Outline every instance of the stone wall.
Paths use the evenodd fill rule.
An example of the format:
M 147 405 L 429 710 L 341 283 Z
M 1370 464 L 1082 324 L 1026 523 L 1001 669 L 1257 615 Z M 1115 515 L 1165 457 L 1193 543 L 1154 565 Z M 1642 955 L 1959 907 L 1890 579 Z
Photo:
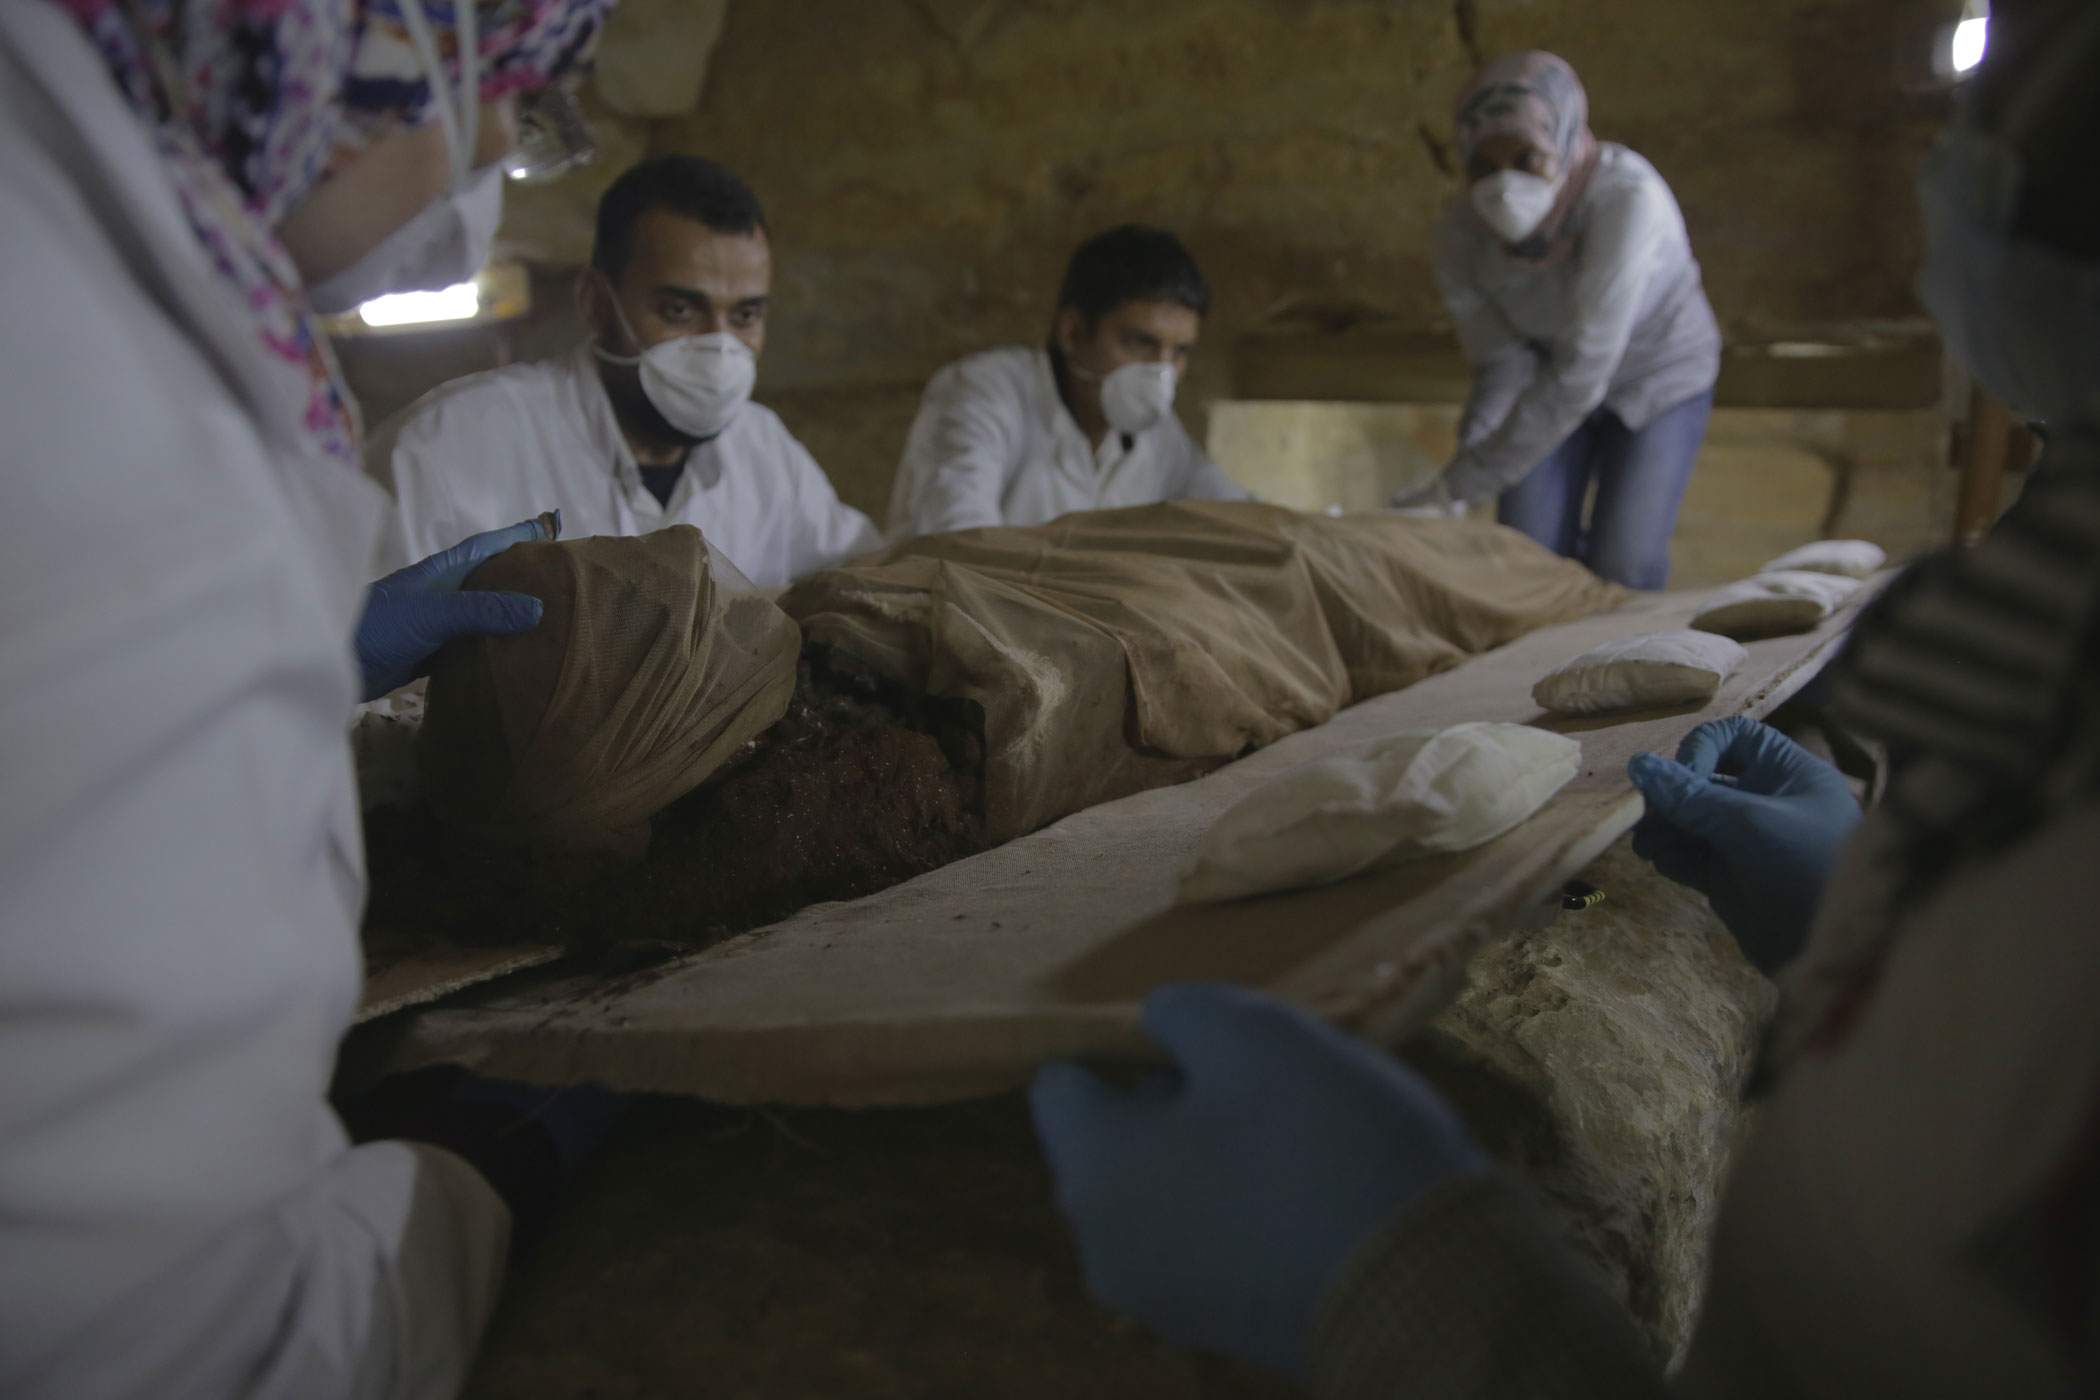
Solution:
M 1450 102 L 1479 57 L 1534 44 L 1564 53 L 1588 79 L 1598 134 L 1644 151 L 1678 190 L 1722 320 L 1737 340 L 1812 335 L 1817 327 L 1915 318 L 1910 282 L 1918 248 L 1910 181 L 1945 101 L 1927 91 L 1932 35 L 1960 9 L 1959 0 L 1149 0 L 736 0 L 629 0 L 612 24 L 591 101 L 606 159 L 558 186 L 513 192 L 505 242 L 538 265 L 576 265 L 588 251 L 590 210 L 606 181 L 645 151 L 709 154 L 745 174 L 769 207 L 777 253 L 776 313 L 760 387 L 858 505 L 879 512 L 920 385 L 940 364 L 981 347 L 1041 337 L 1062 263 L 1080 237 L 1126 219 L 1163 223 L 1185 236 L 1215 282 L 1219 300 L 1184 396 L 1184 413 L 1201 439 L 1210 403 L 1234 396 L 1231 345 L 1257 328 L 1377 324 L 1437 333 L 1446 325 L 1428 267 L 1431 227 L 1457 188 L 1448 141 Z
M 1956 478 L 1948 463 L 1948 427 L 1941 409 L 1805 410 L 1732 407 L 1715 410 L 1671 540 L 1672 588 L 1710 587 L 1741 578 L 1796 546 L 1823 537 L 1870 539 L 1901 561 L 1946 541 L 1953 516 Z M 1459 409 L 1455 403 L 1354 403 L 1224 400 L 1210 406 L 1208 449 L 1222 467 L 1264 499 L 1305 510 L 1365 511 L 1433 479 L 1455 450 Z
M 1190 381 L 1187 411 L 1200 436 L 1208 402 L 1231 395 L 1228 345 L 1248 329 L 1282 320 L 1384 320 L 1432 329 L 1445 323 L 1428 264 L 1432 226 L 1456 188 L 1447 141 L 1450 102 L 1480 56 L 1535 44 L 1561 51 L 1588 79 L 1599 133 L 1644 151 L 1678 189 L 1722 319 L 1737 338 L 1798 334 L 1803 327 L 1909 317 L 1918 244 L 1911 187 L 1914 164 L 1938 119 L 1922 88 L 1932 32 L 1960 7 L 1948 0 L 1159 0 L 811 0 L 774 4 L 732 4 L 697 112 L 655 126 L 649 148 L 707 153 L 744 173 L 770 207 L 779 252 L 776 318 L 763 379 L 853 500 L 879 507 L 918 387 L 942 362 L 988 345 L 1041 337 L 1063 259 L 1082 236 L 1128 218 L 1172 226 L 1193 246 L 1218 289 L 1218 305 Z
M 1771 984 L 1746 962 L 1703 898 L 1662 878 L 1622 839 L 1582 876 L 1607 894 L 1603 903 L 1496 946 L 1474 959 L 1457 1001 L 1402 1053 L 1446 1093 L 1486 1150 L 1532 1188 L 1570 1241 L 1668 1358 L 1679 1356 L 1690 1338 L 1703 1294 L 1709 1240 L 1733 1154 L 1751 1116 L 1738 1097 L 1775 995 Z

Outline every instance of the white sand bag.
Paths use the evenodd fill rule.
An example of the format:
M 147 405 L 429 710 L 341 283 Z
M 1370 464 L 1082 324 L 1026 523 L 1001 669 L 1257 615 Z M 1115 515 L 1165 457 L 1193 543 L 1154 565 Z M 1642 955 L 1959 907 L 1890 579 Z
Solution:
M 1224 813 L 1206 835 L 1192 864 L 1182 875 L 1182 902 L 1216 901 L 1330 883 L 1372 869 L 1431 854 L 1467 850 L 1496 838 L 1530 817 L 1577 774 L 1582 748 L 1576 740 L 1528 726 L 1474 721 L 1445 729 L 1395 734 L 1299 765 L 1255 790 Z
M 1760 572 L 1800 571 L 1830 574 L 1864 580 L 1882 569 L 1887 561 L 1887 551 L 1867 540 L 1823 540 L 1802 546 L 1767 563 Z
M 1718 590 L 1691 623 L 1693 628 L 1741 640 L 1782 635 L 1809 630 L 1824 621 L 1836 607 L 1861 587 L 1861 581 L 1839 575 L 1802 571 L 1777 571 L 1760 574 Z
M 1646 634 L 1609 642 L 1571 659 L 1544 676 L 1533 686 L 1532 697 L 1541 707 L 1558 714 L 1581 715 L 1710 701 L 1720 686 L 1748 656 L 1743 647 L 1729 638 L 1705 631 L 1681 630 Z

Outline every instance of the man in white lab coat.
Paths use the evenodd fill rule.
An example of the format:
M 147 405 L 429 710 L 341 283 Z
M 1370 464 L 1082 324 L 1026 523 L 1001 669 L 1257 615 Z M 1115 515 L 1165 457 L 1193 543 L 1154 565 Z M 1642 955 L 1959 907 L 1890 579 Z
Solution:
M 824 472 L 772 411 L 749 400 L 765 338 L 771 268 L 766 220 L 745 182 L 715 163 L 687 155 L 648 160 L 623 174 L 600 200 L 592 262 L 579 279 L 578 296 L 591 338 L 560 359 L 485 372 L 442 386 L 378 429 L 367 452 L 367 467 L 397 498 L 400 563 L 484 530 L 559 508 L 567 537 L 642 534 L 677 524 L 693 524 L 755 584 L 772 588 L 874 548 L 881 539 L 868 517 L 840 502 Z
M 1171 233 L 1128 224 L 1092 237 L 1077 249 L 1064 277 L 1051 336 L 1042 348 L 1017 346 L 983 352 L 944 368 L 930 382 L 910 433 L 894 486 L 888 522 L 891 539 L 983 526 L 1040 524 L 1070 512 L 1138 505 L 1176 498 L 1245 499 L 1248 494 L 1209 460 L 1172 411 L 1174 394 L 1210 306 L 1210 291 L 1192 256 Z

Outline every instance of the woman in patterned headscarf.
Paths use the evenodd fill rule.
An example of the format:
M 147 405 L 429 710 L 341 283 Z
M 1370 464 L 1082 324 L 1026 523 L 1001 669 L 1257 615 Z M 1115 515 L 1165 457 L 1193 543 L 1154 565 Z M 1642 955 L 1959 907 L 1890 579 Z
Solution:
M 1572 67 L 1552 54 L 1527 51 L 1486 64 L 1460 97 L 1455 124 L 1469 193 L 1452 207 L 1438 234 L 1438 278 L 1477 378 L 1460 426 L 1460 452 L 1435 484 L 1395 504 L 1447 509 L 1497 498 L 1500 520 L 1615 581 L 1652 590 L 1667 582 L 1669 540 L 1711 405 L 1721 343 L 1677 205 L 1660 175 L 1640 155 L 1591 135 L 1586 94 Z M 1598 493 L 1587 521 L 1582 508 L 1592 480 Z
M 455 1389 L 492 1300 L 522 1179 L 548 1180 L 553 1147 L 521 1178 L 428 1146 L 389 1142 L 351 1149 L 323 1094 L 358 992 L 362 871 L 344 720 L 359 689 L 351 636 L 359 615 L 393 641 L 467 624 L 440 595 L 395 581 L 391 609 L 363 607 L 380 499 L 356 467 L 356 418 L 308 313 L 306 282 L 356 264 L 439 201 L 463 192 L 503 147 L 507 104 L 585 57 L 609 0 L 0 0 L 0 364 L 0 762 L 10 796 L 0 819 L 0 1392 L 12 1396 L 441 1396 Z

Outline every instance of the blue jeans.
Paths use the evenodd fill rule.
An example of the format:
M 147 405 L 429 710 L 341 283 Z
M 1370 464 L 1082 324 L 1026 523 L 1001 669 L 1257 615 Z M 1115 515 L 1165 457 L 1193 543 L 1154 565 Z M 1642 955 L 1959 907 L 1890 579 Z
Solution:
M 1613 411 L 1599 407 L 1576 431 L 1498 501 L 1498 519 L 1565 557 L 1578 559 L 1599 576 L 1637 589 L 1658 590 L 1666 584 L 1670 567 L 1669 544 L 1692 468 L 1701 448 L 1714 396 L 1710 389 L 1662 413 L 1638 432 L 1628 429 Z M 1597 496 L 1586 528 L 1581 517 L 1591 479 L 1597 482 Z

